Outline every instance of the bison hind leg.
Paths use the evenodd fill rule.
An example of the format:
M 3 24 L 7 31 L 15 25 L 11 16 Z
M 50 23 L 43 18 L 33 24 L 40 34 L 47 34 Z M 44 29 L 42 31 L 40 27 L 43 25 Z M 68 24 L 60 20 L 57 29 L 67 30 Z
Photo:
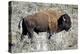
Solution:
M 29 31 L 28 34 L 28 38 L 31 39 L 31 43 L 33 43 L 33 31 Z
M 28 38 L 31 39 L 33 38 L 33 29 L 30 29 L 28 32 Z
M 28 35 L 29 33 L 28 38 L 31 39 L 32 37 L 32 35 L 29 31 Z

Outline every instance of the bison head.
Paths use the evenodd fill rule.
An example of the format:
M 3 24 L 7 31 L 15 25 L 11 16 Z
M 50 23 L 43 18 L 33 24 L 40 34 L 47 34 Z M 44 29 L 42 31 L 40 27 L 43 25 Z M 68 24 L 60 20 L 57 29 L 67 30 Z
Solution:
M 67 15 L 69 14 L 65 14 L 61 16 L 60 17 L 58 21 L 58 27 L 62 30 L 68 31 L 70 29 L 71 25 L 71 21 L 70 16 Z

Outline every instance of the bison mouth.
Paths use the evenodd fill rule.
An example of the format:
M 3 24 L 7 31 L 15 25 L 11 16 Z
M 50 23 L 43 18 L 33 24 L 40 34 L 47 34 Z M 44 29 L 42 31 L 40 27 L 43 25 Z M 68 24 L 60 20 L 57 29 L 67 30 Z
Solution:
M 62 24 L 58 25 L 59 28 L 62 32 L 62 30 L 69 31 L 71 27 L 71 23 L 70 25 L 66 24 Z
M 71 28 L 66 28 L 65 31 L 69 31 L 70 29 Z
M 65 32 L 66 31 L 69 31 L 71 27 L 71 25 L 69 26 L 64 27 Z

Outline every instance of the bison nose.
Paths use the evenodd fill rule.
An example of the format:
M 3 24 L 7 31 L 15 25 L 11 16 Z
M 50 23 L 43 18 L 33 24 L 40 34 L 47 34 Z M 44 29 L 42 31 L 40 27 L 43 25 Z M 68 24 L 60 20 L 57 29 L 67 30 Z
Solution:
M 65 31 L 71 31 L 70 27 L 68 28 L 66 28 Z

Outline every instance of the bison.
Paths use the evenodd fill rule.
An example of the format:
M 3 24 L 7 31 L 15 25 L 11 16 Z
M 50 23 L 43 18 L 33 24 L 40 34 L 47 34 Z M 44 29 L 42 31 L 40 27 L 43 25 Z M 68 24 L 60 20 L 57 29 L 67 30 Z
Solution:
M 19 26 L 18 26 L 20 29 L 20 23 L 22 20 L 22 30 L 21 41 L 23 39 L 24 35 L 27 35 L 28 33 L 28 38 L 32 38 L 33 36 L 33 32 L 36 32 L 38 34 L 40 32 L 45 32 L 49 33 L 49 35 L 48 39 L 50 39 L 53 33 L 57 33 L 64 30 L 67 31 L 71 28 L 71 21 L 70 16 L 62 11 L 50 10 L 46 10 L 44 11 L 40 11 L 32 15 L 30 15 L 26 17 L 25 17 L 19 22 Z

